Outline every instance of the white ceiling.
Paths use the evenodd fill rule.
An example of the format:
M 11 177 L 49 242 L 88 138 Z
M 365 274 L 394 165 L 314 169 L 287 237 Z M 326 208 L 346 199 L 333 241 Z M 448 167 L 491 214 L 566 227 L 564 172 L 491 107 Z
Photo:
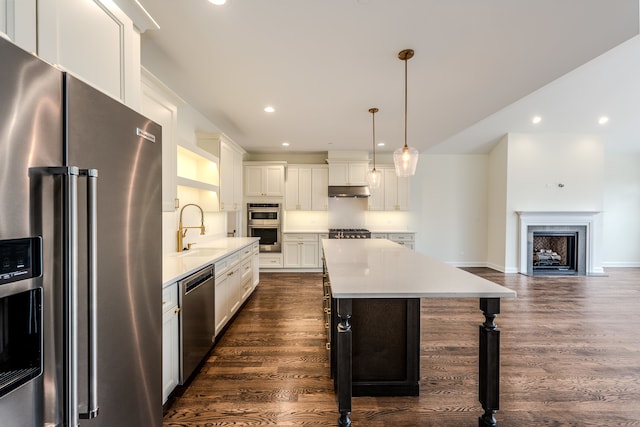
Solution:
M 638 0 L 231 0 L 224 6 L 214 6 L 206 0 L 139 0 L 160 26 L 160 30 L 149 30 L 142 34 L 142 64 L 247 151 L 279 152 L 283 141 L 291 143 L 288 151 L 371 150 L 371 106 L 381 109 L 376 116 L 376 139 L 386 142 L 386 152 L 403 144 L 404 63 L 396 57 L 401 49 L 414 48 L 416 56 L 408 62 L 408 144 L 432 152 L 484 152 L 498 138 L 508 132 L 564 132 L 597 133 L 617 148 L 640 150 L 640 128 L 633 115 L 640 110 L 640 53 Z M 609 115 L 610 121 L 604 128 L 593 125 L 600 115 Z M 544 118 L 535 129 L 530 122 L 534 114 Z M 269 115 L 262 109 L 272 104 L 277 110 Z

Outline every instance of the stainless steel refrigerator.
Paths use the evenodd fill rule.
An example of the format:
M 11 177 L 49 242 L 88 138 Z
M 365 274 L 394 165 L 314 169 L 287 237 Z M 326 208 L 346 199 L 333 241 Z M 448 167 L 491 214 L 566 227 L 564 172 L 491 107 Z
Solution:
M 0 37 L 0 425 L 15 427 L 53 426 L 120 427 L 160 426 L 162 422 L 161 368 L 161 288 L 162 284 L 161 151 L 161 130 L 160 126 L 74 77 L 55 68 Z

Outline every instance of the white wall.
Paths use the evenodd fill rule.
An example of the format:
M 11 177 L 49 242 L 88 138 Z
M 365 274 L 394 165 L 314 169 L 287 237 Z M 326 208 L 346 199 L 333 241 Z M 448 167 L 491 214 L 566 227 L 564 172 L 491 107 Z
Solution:
M 518 271 L 518 218 L 515 212 L 520 210 L 557 211 L 604 211 L 594 230 L 600 246 L 594 255 L 594 266 L 640 266 L 640 154 L 624 155 L 606 154 L 603 143 L 593 136 L 570 134 L 510 134 L 502 139 L 487 156 L 468 156 L 461 155 L 441 156 L 421 154 L 416 175 L 412 180 L 410 227 L 417 232 L 416 250 L 456 265 L 485 265 L 500 271 L 514 273 Z
M 640 154 L 630 155 L 613 154 L 606 156 L 605 167 L 604 209 L 603 220 L 603 257 L 605 267 L 640 267 Z
M 487 266 L 505 272 L 506 247 L 504 243 L 506 239 L 506 208 L 507 200 L 508 152 L 508 140 L 505 135 L 489 154 L 488 165 L 488 209 L 487 232 Z
M 411 226 L 416 232 L 416 250 L 440 260 L 461 266 L 479 266 L 486 265 L 487 253 L 487 245 L 488 155 L 430 155 L 422 154 L 419 160 L 417 172 L 411 179 Z
M 597 137 L 577 134 L 508 134 L 507 177 L 506 232 L 504 243 L 505 247 L 505 272 L 518 271 L 518 216 L 515 211 L 603 211 L 604 185 L 604 144 Z M 594 230 L 597 248 L 593 248 L 593 262 L 596 270 L 602 267 L 601 247 L 602 223 L 598 219 Z

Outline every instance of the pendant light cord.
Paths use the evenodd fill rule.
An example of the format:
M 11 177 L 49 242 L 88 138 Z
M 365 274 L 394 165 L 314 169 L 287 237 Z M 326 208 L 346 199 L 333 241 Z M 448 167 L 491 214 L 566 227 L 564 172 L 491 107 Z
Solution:
M 405 98 L 404 107 L 405 111 L 404 118 L 404 147 L 405 151 L 408 147 L 407 142 L 407 115 L 408 107 L 407 109 L 408 101 L 407 103 L 408 93 L 408 89 L 407 91 L 408 83 L 408 70 L 407 72 L 408 66 L 408 58 L 406 58 L 405 60 L 404 58 L 405 66 L 405 94 L 404 92 Z
M 372 140 L 373 146 L 373 171 L 377 170 L 376 169 L 376 160 L 375 141 L 375 109 L 372 113 L 373 133 L 373 142 Z
M 375 107 L 368 109 L 368 111 L 372 114 L 372 132 L 373 140 L 372 138 L 373 159 L 373 171 L 376 171 L 376 155 L 375 146 L 376 142 L 375 135 L 375 113 L 379 111 L 379 109 Z

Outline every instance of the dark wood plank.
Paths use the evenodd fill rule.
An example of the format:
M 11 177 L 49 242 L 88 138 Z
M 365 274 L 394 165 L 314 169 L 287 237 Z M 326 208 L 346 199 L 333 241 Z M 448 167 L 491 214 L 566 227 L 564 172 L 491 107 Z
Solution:
M 503 300 L 496 321 L 501 331 L 501 360 L 500 409 L 496 416 L 500 426 L 640 426 L 640 269 L 607 269 L 608 277 L 528 277 L 517 274 L 507 275 L 483 268 L 473 268 L 472 272 L 516 290 L 519 298 Z M 332 381 L 329 377 L 322 306 L 322 283 L 321 274 L 261 273 L 261 282 L 254 294 L 216 345 L 199 373 L 188 387 L 178 390 L 165 411 L 164 426 L 278 425 L 283 426 L 337 426 L 338 411 Z M 478 327 L 484 320 L 476 299 L 421 300 L 421 388 L 419 397 L 357 397 L 353 399 L 352 426 L 476 426 L 478 418 L 483 412 L 478 400 Z

